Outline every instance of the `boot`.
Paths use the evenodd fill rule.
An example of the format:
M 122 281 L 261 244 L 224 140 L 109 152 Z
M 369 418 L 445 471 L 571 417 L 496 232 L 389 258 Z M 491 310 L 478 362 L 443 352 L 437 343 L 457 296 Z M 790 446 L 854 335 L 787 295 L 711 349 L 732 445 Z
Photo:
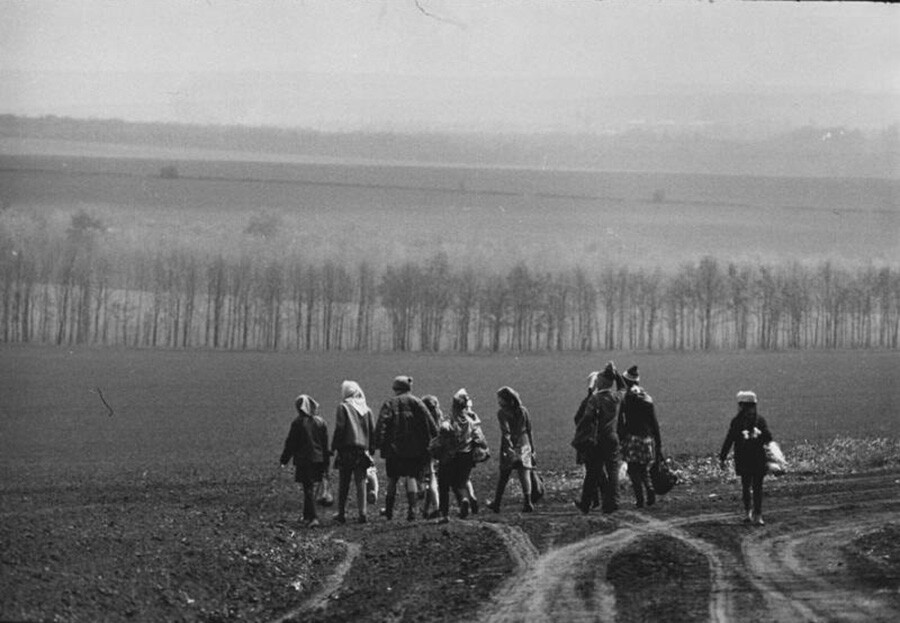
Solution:
M 416 492 L 408 492 L 407 495 L 408 503 L 407 520 L 411 521 L 415 520 L 417 502 L 418 496 Z
M 632 481 L 632 486 L 635 498 L 637 508 L 643 508 L 645 503 L 643 487 L 642 483 L 638 481 Z
M 393 517 L 393 513 L 395 501 L 395 495 L 386 495 L 385 500 L 385 504 L 384 515 L 387 520 L 391 520 Z
M 656 495 L 655 491 L 652 486 L 648 484 L 647 489 L 647 507 L 653 506 L 656 502 Z

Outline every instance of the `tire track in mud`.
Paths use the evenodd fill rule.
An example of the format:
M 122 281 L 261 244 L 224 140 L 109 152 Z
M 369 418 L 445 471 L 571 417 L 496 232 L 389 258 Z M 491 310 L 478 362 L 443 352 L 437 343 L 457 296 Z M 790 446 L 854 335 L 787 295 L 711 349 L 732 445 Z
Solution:
M 496 594 L 492 607 L 482 613 L 480 620 L 496 623 L 556 619 L 568 621 L 613 621 L 616 617 L 615 588 L 606 580 L 609 561 L 616 552 L 642 536 L 661 534 L 680 541 L 700 552 L 706 558 L 710 571 L 710 588 L 709 619 L 715 623 L 731 620 L 734 609 L 732 600 L 733 590 L 726 564 L 716 547 L 683 531 L 675 522 L 658 520 L 643 514 L 627 512 L 618 514 L 619 526 L 614 532 L 594 536 L 550 551 L 534 560 L 532 565 L 508 580 Z M 589 596 L 580 595 L 579 589 L 588 573 L 594 584 Z M 721 518 L 722 514 L 707 516 Z
M 285 623 L 289 621 L 301 620 L 303 614 L 327 608 L 329 598 L 342 587 L 345 576 L 351 568 L 354 561 L 361 551 L 361 545 L 340 539 L 334 539 L 334 543 L 339 543 L 345 546 L 346 552 L 343 559 L 334 570 L 326 579 L 318 591 L 302 603 L 299 607 L 272 621 L 272 623 Z M 325 535 L 323 539 L 330 538 L 330 533 Z
M 822 573 L 822 569 L 804 560 L 799 551 L 805 545 L 816 548 L 815 553 L 819 557 L 832 551 L 839 558 L 836 550 L 856 537 L 898 518 L 897 511 L 884 511 L 858 518 L 834 518 L 829 525 L 781 534 L 775 534 L 765 531 L 749 535 L 742 540 L 742 554 L 749 573 L 748 579 L 763 596 L 772 615 L 778 620 L 835 621 L 859 622 L 882 621 L 897 621 L 897 612 L 892 607 L 869 594 L 832 581 Z

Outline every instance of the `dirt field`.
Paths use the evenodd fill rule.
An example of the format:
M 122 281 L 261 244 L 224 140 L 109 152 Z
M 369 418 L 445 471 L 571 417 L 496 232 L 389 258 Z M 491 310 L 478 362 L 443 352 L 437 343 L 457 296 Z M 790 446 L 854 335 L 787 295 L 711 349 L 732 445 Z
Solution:
M 578 486 L 577 474 L 549 474 L 548 495 L 533 515 L 520 514 L 515 486 L 498 516 L 483 509 L 478 515 L 442 526 L 433 522 L 375 519 L 363 526 L 330 522 L 330 509 L 320 509 L 324 526 L 310 530 L 295 523 L 299 509 L 291 484 L 284 481 L 217 483 L 168 488 L 148 483 L 129 487 L 7 489 L 3 494 L 2 549 L 3 586 L 0 615 L 3 620 L 392 621 L 444 620 L 449 621 L 650 621 L 894 621 L 900 613 L 900 470 L 831 477 L 792 475 L 768 483 L 764 528 L 741 524 L 737 484 L 720 481 L 678 486 L 655 507 L 646 511 L 622 510 L 610 516 L 580 514 L 571 504 Z M 487 493 L 494 472 L 484 469 L 476 486 Z M 623 490 L 624 509 L 629 508 L 630 492 Z
M 612 515 L 582 514 L 573 507 L 582 477 L 570 450 L 571 417 L 568 398 L 582 396 L 582 370 L 596 367 L 591 357 L 434 357 L 346 354 L 316 357 L 287 354 L 5 348 L 0 361 L 0 620 L 371 621 L 614 621 L 894 621 L 900 612 L 900 455 L 894 410 L 896 356 L 890 353 L 779 354 L 752 356 L 637 356 L 661 404 L 663 439 L 685 480 L 648 512 L 632 509 L 630 491 L 622 489 L 623 510 Z M 319 508 L 323 526 L 310 530 L 299 525 L 300 497 L 289 470 L 280 470 L 276 462 L 291 415 L 288 407 L 299 386 L 321 398 L 331 425 L 332 387 L 345 375 L 370 387 L 370 405 L 380 404 L 381 388 L 399 370 L 414 372 L 422 388 L 443 396 L 460 384 L 472 391 L 493 447 L 497 436 L 488 393 L 507 380 L 522 389 L 534 414 L 536 442 L 548 492 L 534 514 L 521 514 L 518 486 L 511 482 L 499 516 L 484 510 L 497 478 L 495 458 L 475 469 L 473 480 L 483 508 L 479 514 L 441 526 L 427 521 L 384 520 L 371 508 L 367 525 L 331 521 L 332 508 Z M 764 528 L 742 525 L 738 484 L 711 461 L 723 435 L 732 397 L 683 393 L 698 373 L 713 386 L 753 379 L 765 400 L 770 424 L 796 469 L 780 479 L 768 479 Z M 826 390 L 793 396 L 798 384 L 782 371 L 800 371 Z M 837 396 L 856 396 L 854 417 L 839 409 Z M 97 392 L 99 387 L 113 409 L 109 414 Z

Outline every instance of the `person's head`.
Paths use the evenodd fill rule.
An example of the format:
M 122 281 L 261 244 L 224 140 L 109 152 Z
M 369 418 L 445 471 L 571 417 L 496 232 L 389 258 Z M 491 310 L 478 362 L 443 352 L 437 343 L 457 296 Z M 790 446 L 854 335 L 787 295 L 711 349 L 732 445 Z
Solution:
M 342 399 L 357 398 L 365 399 L 363 391 L 357 382 L 350 380 L 343 380 L 341 388 Z
M 399 394 L 411 391 L 411 388 L 413 380 L 411 376 L 403 375 L 396 376 L 392 384 L 392 388 L 396 394 Z
M 440 420 L 442 417 L 442 413 L 439 401 L 437 397 L 433 395 L 427 395 L 422 397 L 422 401 L 426 406 L 429 410 L 432 416 L 436 420 Z
M 736 398 L 740 413 L 755 415 L 757 411 L 757 405 L 758 401 L 757 396 L 753 391 L 742 390 L 737 393 Z
M 298 413 L 298 414 L 312 416 L 317 414 L 319 405 L 313 398 L 305 394 L 301 394 L 295 398 L 295 407 Z
M 517 408 L 521 407 L 521 400 L 519 395 L 515 390 L 507 386 L 503 386 L 497 392 L 498 404 L 502 407 L 513 408 Z
M 599 391 L 610 388 L 614 383 L 616 376 L 615 366 L 612 362 L 608 362 L 602 371 L 597 376 L 594 383 L 594 389 Z
M 464 412 L 471 408 L 472 401 L 465 388 L 460 388 L 454 395 L 452 401 L 452 408 L 454 415 Z
M 626 383 L 627 387 L 631 388 L 639 384 L 640 378 L 638 369 L 638 365 L 632 365 L 622 376 Z

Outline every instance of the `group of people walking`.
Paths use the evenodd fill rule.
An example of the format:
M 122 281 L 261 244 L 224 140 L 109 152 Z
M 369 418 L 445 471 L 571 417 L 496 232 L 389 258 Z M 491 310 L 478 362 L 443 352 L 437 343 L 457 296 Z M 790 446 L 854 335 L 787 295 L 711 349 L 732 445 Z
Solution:
M 407 520 L 416 520 L 419 499 L 423 500 L 422 517 L 449 521 L 450 492 L 455 496 L 461 519 L 478 512 L 478 502 L 470 477 L 474 465 L 490 457 L 490 450 L 471 398 L 464 388 L 453 394 L 449 414 L 444 414 L 437 397 L 429 395 L 420 398 L 412 393 L 412 376 L 395 377 L 392 384 L 393 395 L 383 403 L 376 420 L 359 383 L 344 380 L 341 390 L 342 398 L 337 408 L 332 439 L 328 443 L 328 425 L 319 414 L 319 404 L 311 397 L 303 393 L 294 400 L 298 416 L 292 422 L 280 460 L 282 467 L 294 460 L 296 480 L 302 486 L 304 499 L 302 521 L 311 526 L 318 525 L 315 488 L 328 474 L 332 456 L 338 473 L 337 522 L 345 523 L 351 481 L 356 488 L 357 522 L 367 523 L 370 496 L 366 486 L 371 479 L 377 450 L 384 460 L 387 479 L 384 507 L 380 513 L 389 520 L 394 517 L 399 493 L 405 493 Z M 497 392 L 500 432 L 500 469 L 494 498 L 486 507 L 499 513 L 501 500 L 512 471 L 517 471 L 523 489 L 523 512 L 533 511 L 530 471 L 534 465 L 534 445 L 529 414 L 516 390 L 504 385 Z
M 377 497 L 368 486 L 375 478 L 375 452 L 384 459 L 387 479 L 383 517 L 393 519 L 400 492 L 405 493 L 407 520 L 417 519 L 418 503 L 422 499 L 421 517 L 448 522 L 451 491 L 463 519 L 480 509 L 470 477 L 474 466 L 490 457 L 490 450 L 468 391 L 460 389 L 452 396 L 449 414 L 444 413 L 437 397 L 429 394 L 420 398 L 412 393 L 412 377 L 403 375 L 392 380 L 393 395 L 383 402 L 376 420 L 358 383 L 347 380 L 342 384 L 332 440 L 328 443 L 328 426 L 319 413 L 319 403 L 304 393 L 294 400 L 298 414 L 291 425 L 280 460 L 282 466 L 294 461 L 296 481 L 302 485 L 304 499 L 302 521 L 311 526 L 318 525 L 315 490 L 330 471 L 331 456 L 338 474 L 336 522 L 345 523 L 351 481 L 355 487 L 358 523 L 368 522 L 368 503 Z M 619 509 L 619 460 L 625 461 L 637 508 L 653 506 L 658 498 L 651 474 L 663 460 L 661 435 L 653 399 L 640 384 L 639 370 L 635 364 L 622 375 L 610 360 L 603 369 L 588 376 L 588 391 L 575 414 L 575 433 L 571 444 L 576 452 L 576 462 L 585 466 L 584 478 L 576 507 L 585 514 L 598 507 L 607 515 Z M 757 397 L 753 392 L 742 391 L 737 394 L 739 412 L 731 422 L 719 456 L 722 468 L 733 445 L 736 470 L 741 479 L 746 521 L 762 525 L 762 487 L 767 468 L 766 444 L 773 441 L 766 422 L 757 412 Z M 522 512 L 533 512 L 532 487 L 536 457 L 530 416 L 517 391 L 505 385 L 496 391 L 500 437 L 499 471 L 494 497 L 486 506 L 497 513 L 510 477 L 515 470 L 522 488 Z

